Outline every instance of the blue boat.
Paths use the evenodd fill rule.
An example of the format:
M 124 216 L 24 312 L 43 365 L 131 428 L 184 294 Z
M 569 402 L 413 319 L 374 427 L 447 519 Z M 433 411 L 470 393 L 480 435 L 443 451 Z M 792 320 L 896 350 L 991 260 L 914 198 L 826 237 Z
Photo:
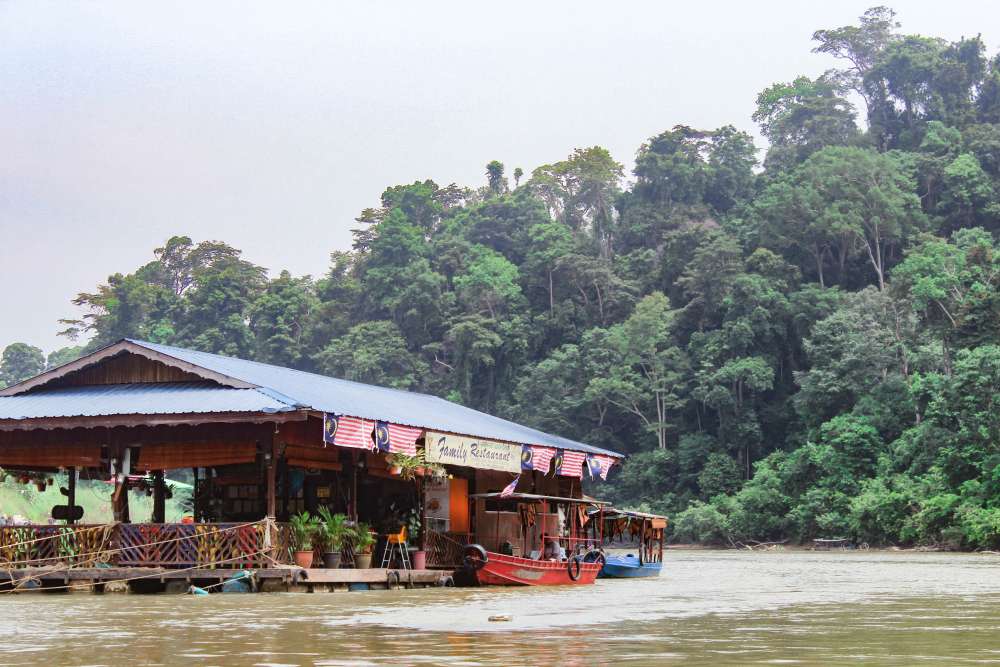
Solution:
M 608 556 L 598 578 L 623 578 L 654 577 L 659 575 L 662 567 L 662 562 L 640 562 L 639 558 L 633 554 L 628 554 L 624 556 Z
M 638 543 L 638 555 L 631 553 L 624 555 L 608 555 L 599 574 L 599 578 L 634 578 L 659 576 L 662 568 L 664 535 L 667 519 L 661 516 L 626 510 L 610 509 L 603 512 L 602 518 L 604 524 L 601 530 L 602 542 L 612 547 L 626 543 Z

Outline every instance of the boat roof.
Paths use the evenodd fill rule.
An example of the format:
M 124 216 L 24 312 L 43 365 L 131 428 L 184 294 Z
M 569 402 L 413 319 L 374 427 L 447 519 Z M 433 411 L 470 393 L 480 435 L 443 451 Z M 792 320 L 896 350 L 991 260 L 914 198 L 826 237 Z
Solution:
M 605 518 L 614 518 L 618 517 L 633 518 L 660 519 L 667 520 L 666 516 L 629 510 L 622 510 L 614 507 L 604 509 L 604 514 Z
M 523 500 L 548 501 L 605 506 L 609 505 L 612 503 L 589 498 L 573 498 L 543 495 L 516 492 L 505 496 L 501 496 L 501 492 L 492 492 L 490 493 L 469 494 L 471 498 L 498 498 L 514 500 Z

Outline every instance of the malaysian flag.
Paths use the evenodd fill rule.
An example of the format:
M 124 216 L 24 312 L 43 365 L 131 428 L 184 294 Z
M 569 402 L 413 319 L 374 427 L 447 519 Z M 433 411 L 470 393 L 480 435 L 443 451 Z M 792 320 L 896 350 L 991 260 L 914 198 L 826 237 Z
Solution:
M 388 425 L 389 451 L 405 454 L 409 456 L 416 456 L 416 441 L 421 436 L 423 429 L 419 427 L 407 426 L 389 423 Z
M 512 496 L 518 483 L 520 478 L 520 473 L 515 479 L 506 486 L 500 493 L 500 498 L 506 498 Z
M 581 452 L 563 450 L 559 450 L 556 456 L 557 465 L 556 472 L 559 475 L 580 478 L 581 480 L 583 475 L 582 468 L 586 458 L 585 454 Z
M 598 455 L 596 458 L 600 466 L 600 476 L 602 480 L 606 480 L 611 467 L 617 463 L 617 460 L 612 457 L 602 455 Z
M 552 460 L 557 452 L 552 448 L 530 445 L 531 455 L 531 470 L 540 471 L 543 475 L 548 473 L 551 465 Z
M 381 421 L 376 421 L 374 431 L 374 444 L 373 451 L 383 452 L 389 452 L 390 446 L 390 440 L 388 426 L 387 422 Z
M 596 455 L 587 455 L 586 462 L 587 470 L 591 479 L 598 477 L 601 473 L 602 469 L 600 462 Z
M 339 416 L 328 413 L 324 413 L 324 442 L 343 447 L 367 449 L 371 449 L 372 423 L 359 417 Z

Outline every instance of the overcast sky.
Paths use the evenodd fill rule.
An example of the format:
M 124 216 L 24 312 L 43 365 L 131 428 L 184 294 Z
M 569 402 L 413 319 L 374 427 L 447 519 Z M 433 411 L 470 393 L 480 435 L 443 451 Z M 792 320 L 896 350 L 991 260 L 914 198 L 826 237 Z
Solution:
M 814 29 L 849 24 L 873 2 L 745 2 L 482 2 L 229 3 L 53 2 L 0 2 L 0 347 L 20 339 L 50 350 L 68 343 L 57 336 L 59 318 L 78 315 L 69 301 L 79 290 L 91 290 L 113 272 L 130 272 L 152 257 L 152 250 L 173 234 L 224 241 L 244 250 L 247 259 L 272 269 L 321 275 L 332 250 L 349 248 L 353 219 L 362 208 L 375 205 L 385 186 L 432 178 L 441 184 L 481 185 L 486 162 L 495 158 L 529 173 L 537 165 L 562 159 L 575 148 L 600 144 L 628 166 L 643 140 L 678 123 L 710 129 L 728 123 L 753 132 L 750 117 L 756 92 L 776 81 L 821 73 L 834 62 L 809 52 Z M 902 0 L 893 4 L 906 31 L 952 38 L 983 32 L 992 56 L 1000 38 L 1000 2 Z

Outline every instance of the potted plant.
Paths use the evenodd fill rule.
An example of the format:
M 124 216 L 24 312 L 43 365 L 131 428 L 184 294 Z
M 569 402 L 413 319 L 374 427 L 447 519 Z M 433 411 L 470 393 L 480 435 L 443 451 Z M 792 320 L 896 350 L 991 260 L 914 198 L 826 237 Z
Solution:
M 420 546 L 422 543 L 423 522 L 420 510 L 414 509 L 407 515 L 407 531 L 409 536 L 418 547 L 412 554 L 412 565 L 413 569 L 418 570 L 426 569 L 426 552 Z
M 319 524 L 319 517 L 312 516 L 307 510 L 290 517 L 290 527 L 295 564 L 306 569 L 311 568 L 313 560 L 313 540 Z
M 336 569 L 340 566 L 341 555 L 344 539 L 350 529 L 347 523 L 347 517 L 343 514 L 332 514 L 328 508 L 323 507 L 318 510 L 319 521 L 316 531 L 316 538 L 321 550 L 325 568 Z
M 367 569 L 371 567 L 372 555 L 373 548 L 375 544 L 375 537 L 372 533 L 370 526 L 365 523 L 359 523 L 356 527 L 352 529 L 352 535 L 355 551 L 355 564 L 357 569 Z
M 394 453 L 387 456 L 390 473 L 398 475 L 405 480 L 413 480 L 418 474 L 418 470 L 425 465 L 420 455 L 414 456 L 398 453 Z

